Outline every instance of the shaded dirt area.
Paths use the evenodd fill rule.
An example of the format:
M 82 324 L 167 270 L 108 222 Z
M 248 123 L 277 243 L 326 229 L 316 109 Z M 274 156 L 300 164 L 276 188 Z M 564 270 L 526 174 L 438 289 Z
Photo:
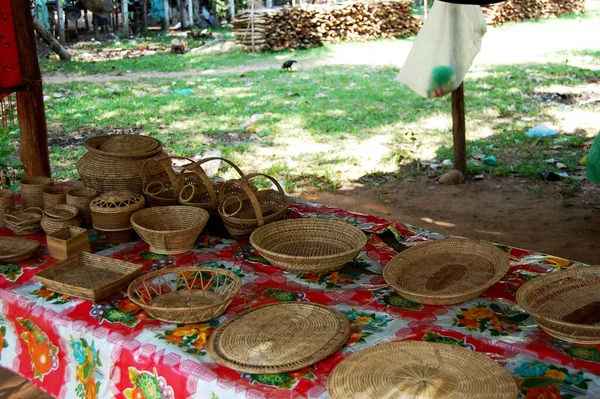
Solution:
M 437 184 L 431 179 L 422 177 L 413 182 L 405 181 L 394 181 L 384 182 L 379 185 L 356 183 L 337 191 L 308 192 L 300 195 L 304 199 L 354 211 L 372 214 L 391 220 L 407 223 L 440 233 L 490 241 L 533 250 L 591 264 L 600 264 L 600 185 L 583 185 L 580 192 L 566 195 L 556 183 L 526 182 L 521 178 L 491 178 L 458 186 L 446 186 Z

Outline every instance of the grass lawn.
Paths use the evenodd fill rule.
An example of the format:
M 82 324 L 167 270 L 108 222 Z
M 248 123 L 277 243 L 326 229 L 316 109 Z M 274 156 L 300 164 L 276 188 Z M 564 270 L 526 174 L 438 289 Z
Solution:
M 131 59 L 98 62 L 44 63 L 45 76 L 60 73 L 90 74 L 153 71 L 168 72 L 195 69 L 216 69 L 214 73 L 152 79 L 114 80 L 108 78 L 93 82 L 46 83 L 45 87 L 48 122 L 51 130 L 51 158 L 56 178 L 76 178 L 75 162 L 85 153 L 80 141 L 101 131 L 138 129 L 160 139 L 173 154 L 189 156 L 200 154 L 210 149 L 218 149 L 248 172 L 258 170 L 277 176 L 289 191 L 313 187 L 331 189 L 353 180 L 370 181 L 385 178 L 404 178 L 417 173 L 440 174 L 444 168 L 430 169 L 429 164 L 452 158 L 450 99 L 422 99 L 397 81 L 398 66 L 412 43 L 408 40 L 340 44 L 304 51 L 269 54 L 247 54 L 237 50 L 212 53 L 191 53 L 181 56 L 165 54 Z M 568 17 L 540 23 L 511 24 L 489 32 L 490 41 L 466 79 L 468 152 L 496 156 L 498 166 L 486 166 L 473 158 L 468 164 L 472 174 L 516 175 L 535 180 L 540 170 L 562 171 L 553 163 L 544 162 L 551 158 L 566 165 L 565 171 L 572 175 L 582 175 L 579 159 L 585 154 L 584 144 L 599 130 L 600 103 L 592 96 L 600 81 L 600 51 L 594 48 L 591 39 L 578 40 L 578 45 L 553 46 L 546 34 L 559 28 L 566 35 L 579 29 L 595 29 L 589 34 L 596 38 L 599 31 L 597 7 L 580 20 Z M 511 42 L 507 48 L 499 49 L 495 44 L 522 34 L 523 29 L 539 35 L 540 51 L 524 51 L 517 57 L 518 43 Z M 539 123 L 553 124 L 561 132 L 557 137 L 536 140 L 525 137 L 525 131 Z M 295 72 L 284 72 L 277 68 L 281 61 L 292 57 L 300 62 Z M 257 113 L 265 117 L 247 128 L 239 127 Z M 220 72 L 218 68 L 239 66 L 243 68 Z M 193 89 L 191 94 L 177 94 L 179 89 Z M 123 46 L 136 46 L 124 40 Z

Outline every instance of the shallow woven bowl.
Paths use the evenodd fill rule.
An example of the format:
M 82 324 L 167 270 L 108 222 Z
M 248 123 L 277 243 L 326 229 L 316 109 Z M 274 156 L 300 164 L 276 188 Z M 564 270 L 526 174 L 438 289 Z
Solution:
M 275 222 L 259 228 L 250 235 L 250 243 L 274 266 L 290 272 L 322 274 L 341 269 L 344 265 L 354 259 L 367 242 L 367 237 L 360 229 L 342 221 L 316 218 L 306 218 L 302 219 L 293 219 Z
M 13 237 L 0 237 L 0 262 L 18 262 L 26 260 L 32 257 L 34 253 L 40 246 L 39 242 L 23 238 Z
M 241 289 L 241 280 L 234 273 L 227 270 L 221 269 L 190 267 L 164 269 L 146 274 L 133 281 L 128 287 L 128 298 L 145 310 L 154 318 L 173 323 L 197 323 L 209 320 L 219 316 L 223 313 Z
M 327 389 L 331 399 L 439 399 L 443 398 L 462 399 L 518 399 L 518 389 L 511 375 L 501 366 L 493 360 L 472 350 L 452 345 L 414 341 L 404 341 L 395 343 L 383 344 L 359 351 L 346 358 L 335 367 L 327 382 Z
M 434 305 L 446 305 L 460 303 L 478 296 L 488 289 L 492 285 L 499 281 L 507 271 L 510 263 L 508 255 L 500 249 L 489 243 L 475 240 L 457 239 L 446 239 L 424 243 L 413 247 L 402 252 L 390 261 L 384 268 L 383 276 L 387 283 L 394 288 L 399 295 L 415 302 Z
M 548 273 L 527 282 L 518 290 L 516 297 L 519 306 L 531 315 L 542 330 L 559 339 L 575 343 L 588 344 L 600 344 L 600 266 L 592 266 L 588 267 L 580 267 Z
M 201 208 L 182 206 L 169 206 L 165 207 L 148 208 L 137 212 L 131 217 L 131 223 L 133 227 L 143 240 L 149 244 L 152 252 L 163 254 L 177 254 L 190 251 L 201 232 L 209 220 L 209 216 L 208 212 Z

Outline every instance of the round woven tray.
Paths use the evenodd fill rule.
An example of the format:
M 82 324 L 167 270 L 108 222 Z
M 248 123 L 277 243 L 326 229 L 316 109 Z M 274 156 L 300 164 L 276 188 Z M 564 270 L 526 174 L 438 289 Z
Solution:
M 415 302 L 434 305 L 444 305 L 460 303 L 478 296 L 499 280 L 508 270 L 510 261 L 508 255 L 493 245 L 483 241 L 460 239 L 447 239 L 420 244 L 403 251 L 389 262 L 384 268 L 383 276 L 387 283 L 391 286 L 402 296 Z
M 232 272 L 222 269 L 190 267 L 165 269 L 159 271 L 148 273 L 134 280 L 129 286 L 128 295 L 131 300 L 155 318 L 172 323 L 197 323 L 209 320 L 219 316 L 223 313 L 241 289 L 241 280 Z
M 266 305 L 248 310 L 226 321 L 210 335 L 207 347 L 208 353 L 217 363 L 241 372 L 267 374 L 283 373 L 300 369 L 322 360 L 339 350 L 349 337 L 350 327 L 348 320 L 339 312 L 326 306 L 310 303 L 285 302 Z
M 414 341 L 406 341 L 395 343 L 378 345 L 352 354 L 337 365 L 329 377 L 327 389 L 331 399 L 477 399 L 516 399 L 518 395 L 517 386 L 509 373 L 493 360 L 479 353 L 457 346 Z
M 36 241 L 23 238 L 13 237 L 0 237 L 0 262 L 18 262 L 26 260 L 32 257 L 34 253 L 39 247 L 40 243 Z
M 367 242 L 367 237 L 361 230 L 343 221 L 313 218 L 278 221 L 261 227 L 254 231 L 250 237 L 251 244 L 273 265 L 289 272 L 322 274 L 341 269 L 344 265 L 354 259 Z
M 531 315 L 542 330 L 559 339 L 571 342 L 585 344 L 600 344 L 600 266 L 592 266 L 588 267 L 580 267 L 548 273 L 527 282 L 518 290 L 516 298 L 519 306 Z

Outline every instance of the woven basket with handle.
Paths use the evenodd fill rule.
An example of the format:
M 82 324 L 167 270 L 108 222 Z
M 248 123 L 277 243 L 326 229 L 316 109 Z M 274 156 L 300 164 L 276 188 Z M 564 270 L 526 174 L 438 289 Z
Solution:
M 149 159 L 144 162 L 141 168 L 142 188 L 150 206 L 162 206 L 177 205 L 180 191 L 182 187 L 178 175 L 173 164 L 174 161 L 184 161 L 188 163 L 182 167 L 184 168 L 194 163 L 191 159 L 183 157 L 170 156 Z M 155 171 L 160 170 L 160 172 Z
M 227 181 L 221 188 L 219 194 L 219 204 L 218 211 L 229 234 L 236 236 L 250 234 L 257 228 L 269 223 L 282 219 L 293 200 L 285 194 L 283 188 L 273 177 L 260 173 L 252 173 L 241 179 Z M 262 176 L 267 178 L 276 186 L 277 190 L 270 189 L 255 191 L 248 180 L 258 176 Z

